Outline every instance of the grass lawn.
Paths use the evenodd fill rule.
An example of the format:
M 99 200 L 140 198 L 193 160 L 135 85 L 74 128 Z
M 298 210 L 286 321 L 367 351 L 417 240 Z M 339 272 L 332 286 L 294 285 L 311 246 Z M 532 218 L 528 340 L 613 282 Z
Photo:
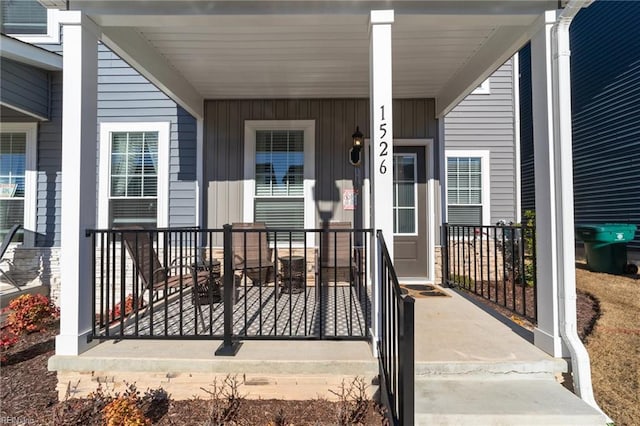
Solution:
M 640 276 L 618 276 L 587 271 L 584 264 L 579 263 L 577 270 L 577 290 L 590 294 L 599 301 L 600 315 L 591 334 L 586 339 L 586 346 L 591 359 L 593 387 L 596 399 L 600 406 L 615 422 L 616 426 L 640 425 Z

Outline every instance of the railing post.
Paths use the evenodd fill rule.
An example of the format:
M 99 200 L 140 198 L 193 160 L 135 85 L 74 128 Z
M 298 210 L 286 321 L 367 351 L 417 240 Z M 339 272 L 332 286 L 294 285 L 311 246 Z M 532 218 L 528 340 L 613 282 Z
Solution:
M 414 336 L 415 298 L 406 296 L 402 298 L 403 311 L 402 322 L 400 330 L 402 340 L 400 345 L 402 349 L 399 353 L 400 357 L 400 361 L 399 388 L 402 399 L 400 410 L 400 425 L 414 425 L 414 419 L 415 394 L 414 377 Z
M 441 251 L 442 273 L 442 285 L 448 285 L 449 279 L 449 228 L 446 222 L 443 226 L 443 241 Z
M 232 226 L 226 223 L 223 227 L 224 272 L 223 283 L 224 288 L 223 292 L 224 314 L 224 333 L 223 342 L 220 347 L 216 350 L 215 355 L 220 356 L 235 356 L 242 343 L 238 342 L 233 342 L 232 338 L 233 332 L 233 312 L 234 274 L 232 248 Z

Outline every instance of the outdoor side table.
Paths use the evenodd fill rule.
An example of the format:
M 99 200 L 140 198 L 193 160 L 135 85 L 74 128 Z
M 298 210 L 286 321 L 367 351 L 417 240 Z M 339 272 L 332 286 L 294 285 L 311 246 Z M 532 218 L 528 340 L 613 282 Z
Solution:
M 280 274 L 283 287 L 283 292 L 291 294 L 296 294 L 304 291 L 305 261 L 304 256 L 284 256 L 279 258 L 281 265 L 281 269 Z
M 213 258 L 211 261 L 199 261 L 191 265 L 194 276 L 194 288 L 192 294 L 192 300 L 193 304 L 208 305 L 212 303 L 217 303 L 221 302 L 221 262 Z M 197 274 L 202 272 L 205 271 L 209 273 L 208 279 L 203 283 L 199 283 L 196 277 Z

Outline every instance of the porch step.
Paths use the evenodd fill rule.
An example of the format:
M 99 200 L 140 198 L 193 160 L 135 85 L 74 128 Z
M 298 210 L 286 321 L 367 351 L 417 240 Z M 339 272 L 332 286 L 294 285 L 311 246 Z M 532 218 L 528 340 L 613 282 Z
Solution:
M 248 398 L 305 399 L 321 398 L 334 399 L 343 382 L 348 385 L 358 379 L 365 381 L 368 395 L 372 398 L 377 390 L 378 361 L 372 355 L 368 342 L 356 341 L 246 341 L 235 356 L 214 356 L 221 341 L 126 340 L 118 342 L 108 341 L 97 345 L 78 356 L 53 355 L 48 362 L 48 370 L 57 372 L 59 397 L 64 398 L 68 391 L 71 396 L 82 397 L 93 391 L 101 383 L 116 391 L 123 391 L 125 382 L 135 382 L 139 389 L 163 387 L 175 400 L 197 397 L 208 398 L 206 391 L 215 382 L 222 383 L 228 375 L 239 380 L 241 394 Z
M 416 380 L 415 425 L 550 425 L 575 426 L 606 425 L 606 420 L 604 416 L 554 380 L 549 378 L 522 378 L 518 376 L 498 377 L 494 375 L 468 375 L 454 375 L 433 376 Z

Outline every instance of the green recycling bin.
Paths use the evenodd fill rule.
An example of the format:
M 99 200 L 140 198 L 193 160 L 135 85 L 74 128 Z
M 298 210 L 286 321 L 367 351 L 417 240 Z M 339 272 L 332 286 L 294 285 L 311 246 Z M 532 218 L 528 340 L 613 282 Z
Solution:
M 627 256 L 626 243 L 633 240 L 636 230 L 636 226 L 631 224 L 624 224 L 607 223 L 603 224 L 582 224 L 576 226 L 576 237 L 584 242 L 587 265 L 589 269 L 595 272 L 602 272 L 614 274 L 621 274 L 626 272 L 627 266 Z

